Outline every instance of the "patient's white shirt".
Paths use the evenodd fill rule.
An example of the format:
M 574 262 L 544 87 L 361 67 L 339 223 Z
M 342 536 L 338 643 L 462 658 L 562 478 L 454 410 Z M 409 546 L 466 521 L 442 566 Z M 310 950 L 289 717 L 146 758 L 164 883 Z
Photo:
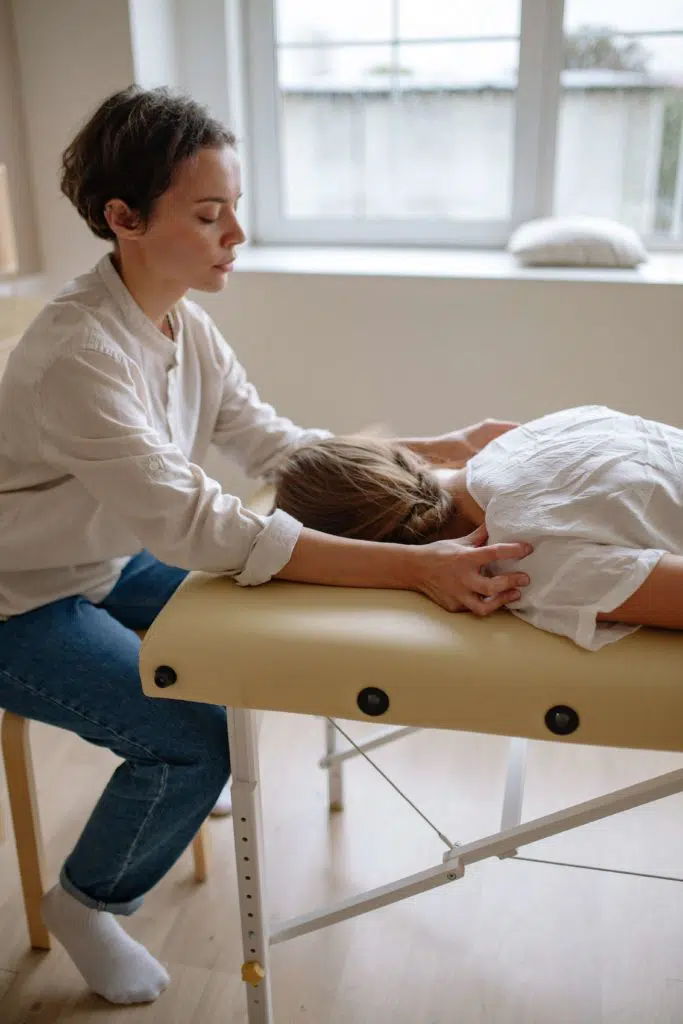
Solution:
M 639 588 L 665 552 L 683 555 L 683 430 L 599 406 L 585 406 L 548 415 L 510 431 L 484 448 L 467 465 L 467 490 L 485 511 L 490 543 L 523 540 L 534 545 L 534 553 L 521 561 L 500 563 L 495 569 L 515 568 L 529 573 L 531 580 L 520 601 L 508 606 L 517 616 L 544 630 L 567 636 L 585 649 L 596 650 L 634 631 L 637 627 L 596 621 L 597 612 L 613 611 Z

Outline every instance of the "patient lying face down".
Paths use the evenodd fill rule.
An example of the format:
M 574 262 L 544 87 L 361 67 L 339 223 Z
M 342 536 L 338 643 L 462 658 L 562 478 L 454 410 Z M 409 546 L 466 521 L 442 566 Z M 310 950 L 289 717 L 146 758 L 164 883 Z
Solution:
M 532 581 L 510 611 L 539 628 L 563 635 L 592 651 L 648 625 L 683 630 L 683 430 L 597 406 L 585 406 L 545 416 L 506 433 L 474 456 L 463 469 L 435 469 L 409 450 L 393 442 L 365 437 L 336 437 L 302 446 L 289 457 L 276 477 L 276 505 L 312 529 L 347 537 L 407 544 L 422 544 L 443 538 L 465 536 L 485 521 L 491 543 L 526 539 L 535 549 L 523 564 L 503 566 L 528 571 Z
M 433 470 L 428 463 L 408 449 L 394 442 L 360 437 L 335 437 L 303 446 L 294 452 L 277 475 L 276 504 L 307 527 L 339 536 L 392 543 L 421 544 L 445 537 L 461 536 L 472 531 L 476 525 L 463 514 L 453 484 L 453 476 L 457 475 L 464 490 L 464 470 L 454 473 Z

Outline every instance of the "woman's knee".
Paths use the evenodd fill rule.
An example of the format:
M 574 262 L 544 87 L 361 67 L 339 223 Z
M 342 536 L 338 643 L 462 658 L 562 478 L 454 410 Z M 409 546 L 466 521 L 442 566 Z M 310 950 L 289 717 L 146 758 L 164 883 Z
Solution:
M 206 715 L 206 746 L 203 759 L 206 771 L 211 783 L 211 787 L 217 796 L 223 788 L 230 777 L 231 769 L 228 740 L 227 721 L 227 716 L 225 708 L 209 705 L 201 705 Z
M 191 767 L 194 773 L 201 781 L 202 787 L 218 794 L 230 777 L 230 766 L 226 709 L 209 704 L 172 702 L 177 715 L 174 729 L 165 729 L 164 733 L 168 743 L 167 756 L 163 758 L 172 767 Z

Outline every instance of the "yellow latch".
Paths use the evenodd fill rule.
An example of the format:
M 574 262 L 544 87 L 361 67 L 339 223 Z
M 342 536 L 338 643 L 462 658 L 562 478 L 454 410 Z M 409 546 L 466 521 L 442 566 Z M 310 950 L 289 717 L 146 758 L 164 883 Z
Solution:
M 256 961 L 251 961 L 243 964 L 241 971 L 243 981 L 255 987 L 258 986 L 265 976 L 265 972 L 261 964 Z

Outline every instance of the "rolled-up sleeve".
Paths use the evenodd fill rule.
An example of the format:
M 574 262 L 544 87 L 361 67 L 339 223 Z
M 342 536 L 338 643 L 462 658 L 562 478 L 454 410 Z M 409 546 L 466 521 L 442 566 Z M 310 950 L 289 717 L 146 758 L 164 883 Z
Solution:
M 304 443 L 332 436 L 329 431 L 321 429 L 307 429 L 297 426 L 289 419 L 279 416 L 271 405 L 261 399 L 254 385 L 249 382 L 245 369 L 214 326 L 214 343 L 218 349 L 222 366 L 222 400 L 212 439 L 213 443 L 233 459 L 248 476 L 268 478 L 294 449 Z
M 230 574 L 242 585 L 255 585 L 267 581 L 288 563 L 302 527 L 298 522 L 280 510 L 267 517 L 245 509 L 237 497 L 224 493 L 220 485 L 187 459 L 176 445 L 167 442 L 154 427 L 142 397 L 144 387 L 136 367 L 123 355 L 94 344 L 58 357 L 42 375 L 36 398 L 40 414 L 40 446 L 45 458 L 79 481 L 105 514 L 112 516 L 158 559 L 182 568 Z

